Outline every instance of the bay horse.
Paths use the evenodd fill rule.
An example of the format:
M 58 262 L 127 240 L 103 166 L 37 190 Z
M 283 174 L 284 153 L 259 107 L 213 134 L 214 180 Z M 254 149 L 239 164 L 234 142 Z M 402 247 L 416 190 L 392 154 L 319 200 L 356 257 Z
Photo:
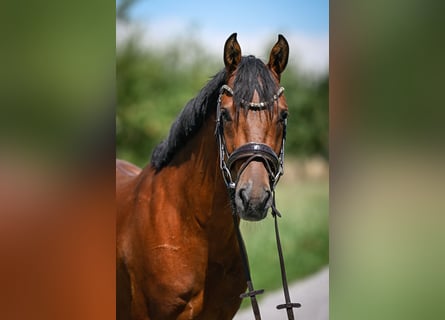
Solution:
M 195 98 L 189 101 L 171 127 L 168 137 L 154 149 L 150 162 L 143 170 L 126 161 L 116 159 L 117 239 L 117 319 L 167 320 L 172 319 L 232 319 L 241 304 L 240 294 L 246 291 L 246 281 L 232 218 L 232 207 L 236 209 L 238 225 L 240 219 L 258 221 L 265 218 L 272 204 L 271 165 L 268 155 L 282 153 L 288 107 L 280 85 L 280 77 L 287 64 L 289 52 L 288 42 L 281 34 L 273 47 L 267 65 L 253 56 L 243 56 L 235 32 L 225 42 L 223 57 L 225 67 L 211 79 Z M 228 155 L 238 154 L 230 164 L 220 159 L 223 150 Z M 263 149 L 263 156 L 251 155 L 250 149 Z M 227 182 L 233 186 L 233 200 L 228 196 Z M 236 179 L 229 181 L 233 173 Z

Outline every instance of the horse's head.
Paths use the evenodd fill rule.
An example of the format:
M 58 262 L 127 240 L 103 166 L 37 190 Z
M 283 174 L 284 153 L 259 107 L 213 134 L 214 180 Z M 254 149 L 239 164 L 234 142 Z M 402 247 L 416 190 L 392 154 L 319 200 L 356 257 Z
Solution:
M 226 85 L 222 86 L 218 104 L 217 125 L 217 131 L 220 148 L 220 163 L 224 178 L 232 193 L 238 214 L 243 219 L 256 221 L 265 218 L 268 210 L 272 205 L 274 188 L 279 177 L 282 173 L 283 147 L 288 109 L 280 83 L 280 76 L 287 64 L 289 49 L 286 39 L 281 35 L 271 51 L 269 61 L 267 65 L 253 56 L 241 57 L 241 49 L 234 33 L 226 41 L 224 49 L 224 60 L 227 76 Z

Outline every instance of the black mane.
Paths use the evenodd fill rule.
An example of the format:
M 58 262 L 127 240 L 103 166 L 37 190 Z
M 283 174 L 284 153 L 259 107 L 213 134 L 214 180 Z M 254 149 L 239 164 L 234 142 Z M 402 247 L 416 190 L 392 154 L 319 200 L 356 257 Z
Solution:
M 197 96 L 188 102 L 172 125 L 168 137 L 164 140 L 154 149 L 151 159 L 151 163 L 157 171 L 161 170 L 164 166 L 168 165 L 174 156 L 196 132 L 198 132 L 210 112 L 211 108 L 216 108 L 216 104 L 221 86 L 226 83 L 227 77 L 226 69 L 223 69 L 212 78 L 203 89 L 199 92 Z M 242 101 L 251 101 L 256 89 L 261 101 L 271 101 L 277 90 L 277 86 L 273 79 L 269 70 L 263 62 L 253 56 L 242 57 L 238 66 L 234 83 L 234 102 L 237 107 L 242 106 Z
M 151 163 L 157 171 L 161 169 L 169 163 L 177 151 L 181 149 L 189 138 L 195 134 L 201 127 L 208 115 L 210 107 L 215 107 L 221 86 L 226 82 L 226 71 L 223 69 L 211 79 L 203 89 L 199 92 L 197 96 L 189 101 L 174 122 L 170 129 L 168 137 L 159 144 L 153 151 L 151 159 Z

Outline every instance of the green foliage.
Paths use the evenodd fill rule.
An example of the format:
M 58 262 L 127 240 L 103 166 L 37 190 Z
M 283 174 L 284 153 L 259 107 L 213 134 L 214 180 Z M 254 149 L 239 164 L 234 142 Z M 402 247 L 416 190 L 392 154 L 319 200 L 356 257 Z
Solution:
M 152 149 L 166 136 L 172 123 L 188 100 L 194 97 L 210 78 L 218 69 L 200 46 L 193 40 L 184 41 L 178 46 L 171 46 L 162 50 L 142 49 L 137 43 L 138 39 L 134 36 L 117 52 L 117 89 L 118 105 L 116 113 L 116 140 L 117 156 L 128 160 L 142 166 L 148 162 Z M 187 52 L 186 56 L 181 56 L 181 52 Z
M 287 153 L 306 156 L 320 155 L 328 159 L 328 128 L 329 108 L 328 104 L 329 96 L 329 81 L 327 75 L 316 82 L 306 80 L 299 77 L 294 69 L 288 68 L 283 75 L 282 84 L 286 89 L 285 93 L 289 109 L 288 132 L 287 131 L 286 149 Z
M 172 123 L 183 107 L 205 85 L 207 81 L 223 67 L 222 62 L 206 52 L 205 48 L 193 37 L 175 39 L 174 43 L 161 49 L 153 44 L 153 47 L 141 47 L 139 36 L 133 36 L 117 48 L 117 88 L 116 139 L 117 156 L 135 163 L 143 167 L 149 160 L 152 149 L 166 136 Z M 317 154 L 328 157 L 328 76 L 316 81 L 309 81 L 299 76 L 295 67 L 290 63 L 283 75 L 282 83 L 286 90 L 286 96 L 290 111 L 286 150 L 288 154 L 309 156 Z

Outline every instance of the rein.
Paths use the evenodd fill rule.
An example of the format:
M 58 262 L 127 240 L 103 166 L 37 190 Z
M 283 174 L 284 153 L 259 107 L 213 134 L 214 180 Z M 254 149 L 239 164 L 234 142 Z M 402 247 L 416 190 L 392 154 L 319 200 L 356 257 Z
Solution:
M 281 243 L 279 234 L 277 217 L 281 217 L 280 212 L 276 209 L 275 198 L 275 188 L 280 178 L 284 172 L 283 168 L 284 164 L 284 146 L 286 135 L 287 119 L 284 120 L 283 129 L 283 138 L 279 156 L 267 145 L 262 143 L 250 142 L 239 147 L 230 154 L 228 153 L 223 132 L 223 126 L 221 114 L 221 102 L 223 93 L 233 96 L 233 90 L 227 84 L 221 87 L 217 103 L 216 135 L 218 140 L 220 167 L 222 174 L 230 199 L 233 220 L 236 231 L 238 243 L 247 284 L 247 292 L 240 295 L 240 298 L 250 297 L 253 312 L 256 320 L 261 320 L 261 316 L 256 296 L 263 293 L 264 289 L 256 290 L 255 291 L 251 277 L 246 247 L 241 233 L 239 227 L 237 210 L 235 200 L 236 185 L 240 177 L 243 172 L 251 162 L 258 159 L 262 161 L 268 171 L 271 189 L 273 198 L 271 207 L 274 220 L 276 239 L 285 303 L 276 306 L 277 309 L 286 309 L 289 320 L 294 320 L 293 308 L 301 308 L 301 303 L 292 303 L 290 298 Z M 265 109 L 276 102 L 278 105 L 278 99 L 285 90 L 281 86 L 271 101 L 255 103 L 242 101 L 243 106 L 250 110 L 260 111 Z M 232 174 L 233 165 L 242 158 L 244 161 L 237 173 L 236 179 L 233 179 Z

